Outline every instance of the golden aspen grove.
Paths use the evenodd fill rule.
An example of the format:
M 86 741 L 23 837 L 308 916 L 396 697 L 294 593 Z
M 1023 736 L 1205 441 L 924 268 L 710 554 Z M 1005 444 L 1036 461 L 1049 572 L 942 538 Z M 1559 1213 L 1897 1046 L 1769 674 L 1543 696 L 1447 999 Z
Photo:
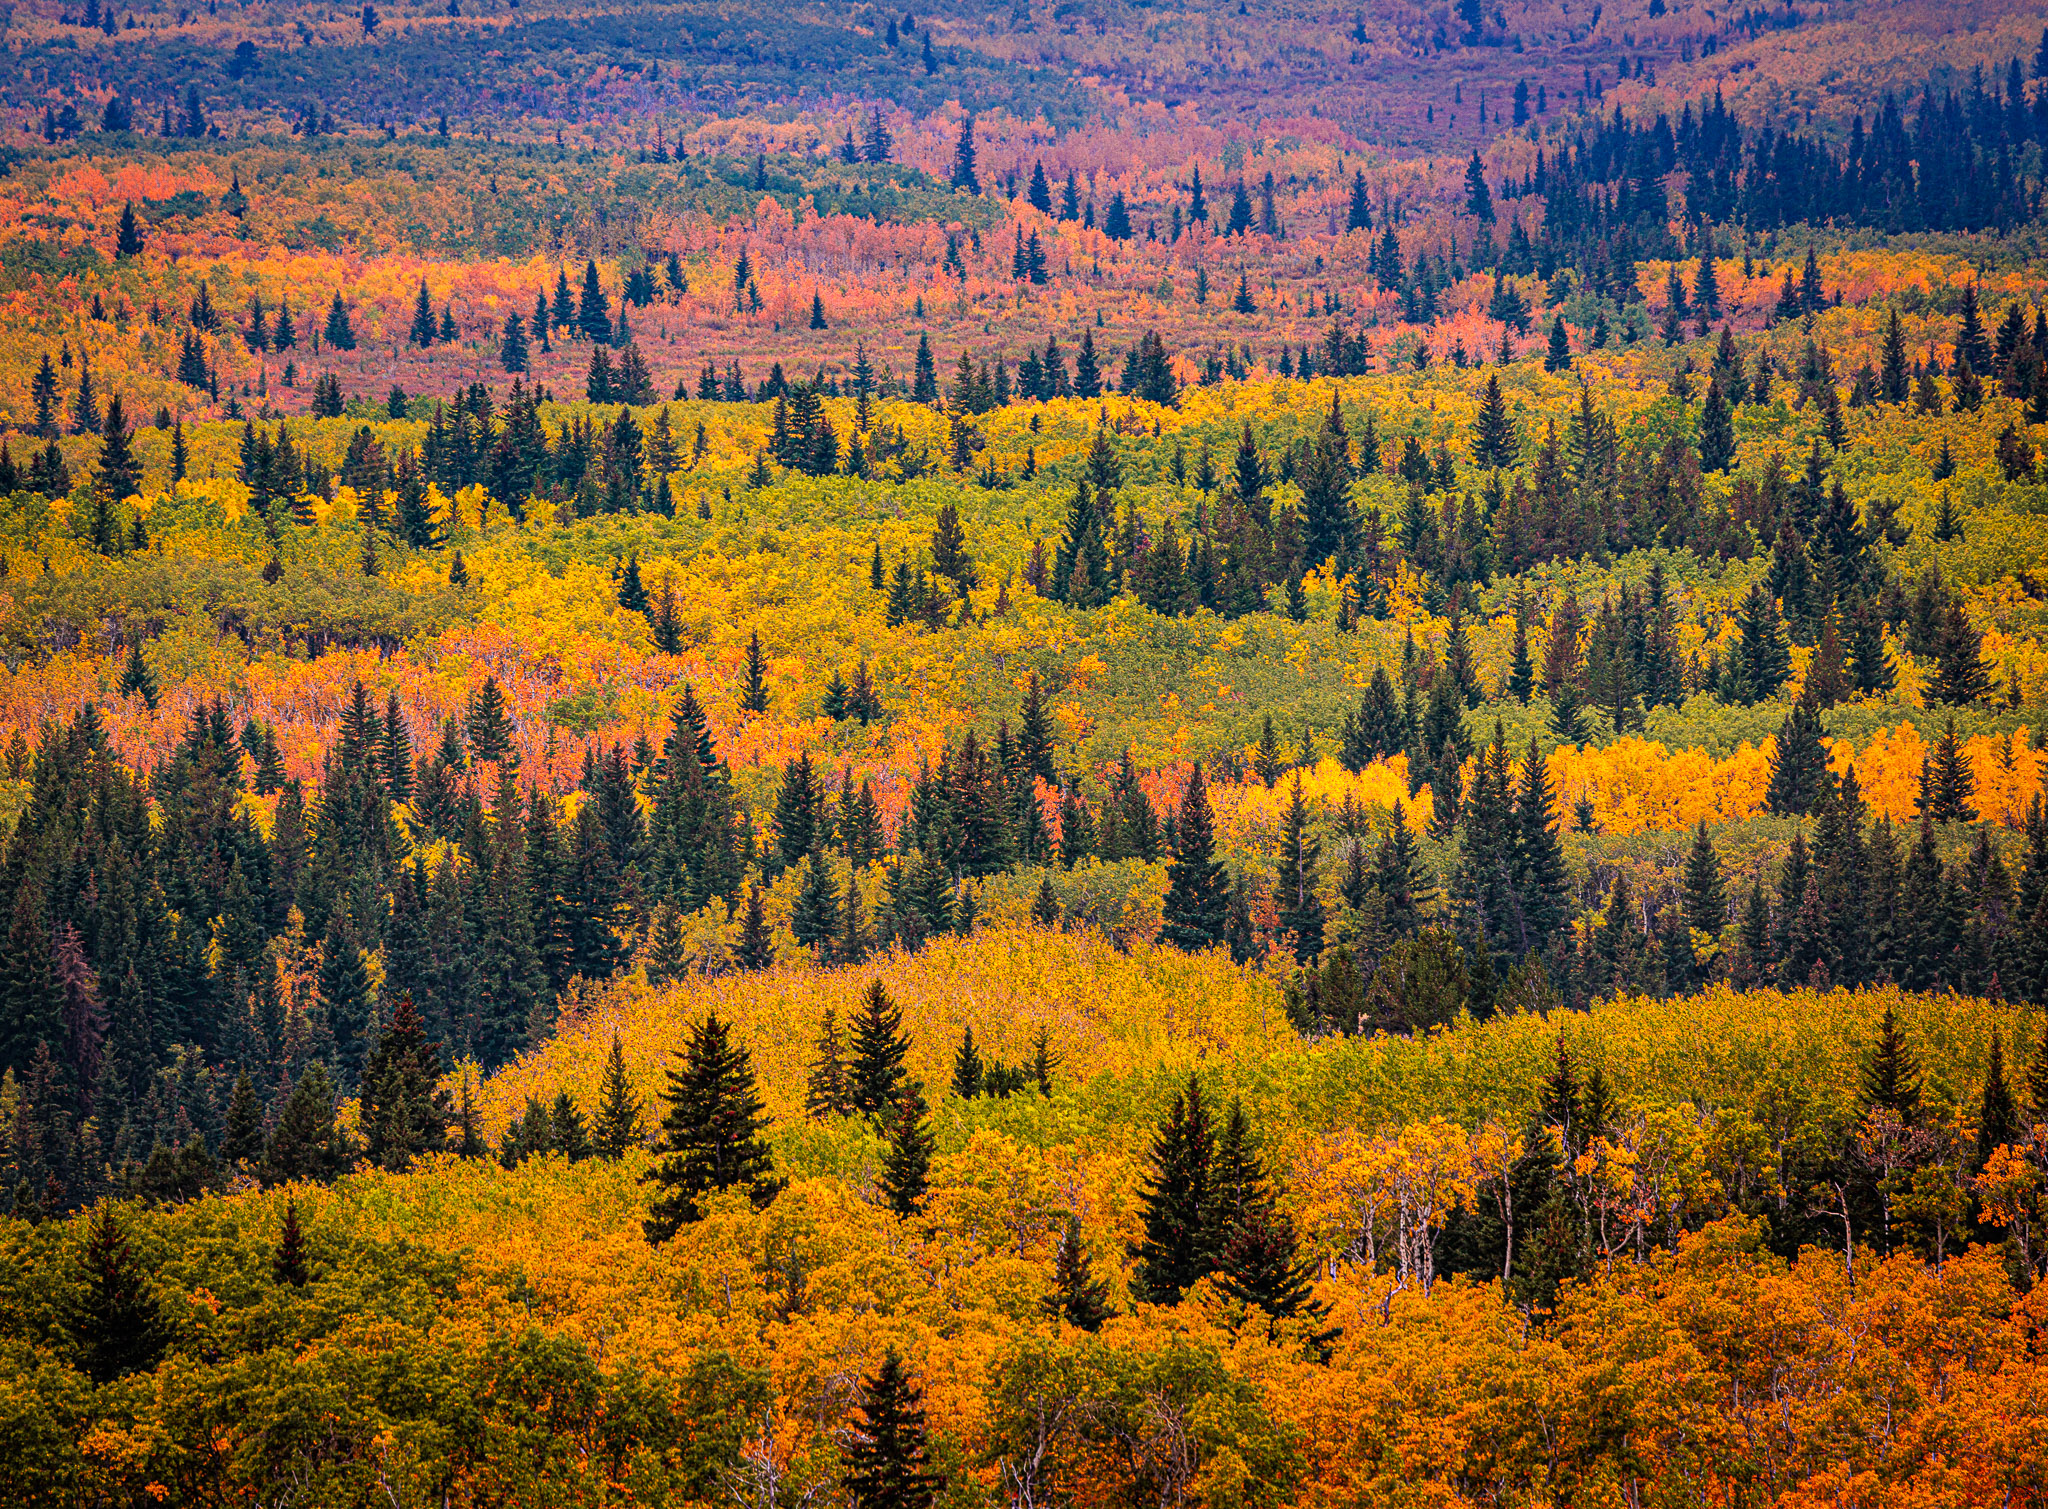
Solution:
M 1294 6 L 1275 0 L 951 0 L 930 10 L 701 0 L 19 0 L 0 8 L 0 1504 L 74 1509 L 680 1505 L 732 1509 L 2048 1509 L 2048 2 L 1504 0 Z

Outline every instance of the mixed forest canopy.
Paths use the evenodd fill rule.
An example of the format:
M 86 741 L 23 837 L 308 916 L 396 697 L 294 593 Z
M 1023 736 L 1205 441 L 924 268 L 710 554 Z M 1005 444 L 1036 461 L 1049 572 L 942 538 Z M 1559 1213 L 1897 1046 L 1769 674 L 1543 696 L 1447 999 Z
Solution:
M 469 0 L 382 6 L 26 0 L 0 24 L 0 931 L 0 1482 L 10 1503 L 689 1503 L 747 1509 L 1631 1503 L 2035 1503 L 2046 1472 L 2040 1329 L 2048 1248 L 2048 12 L 2014 1 L 1962 14 L 1894 0 L 1714 10 L 1675 0 L 1343 10 L 1238 3 L 881 10 Z

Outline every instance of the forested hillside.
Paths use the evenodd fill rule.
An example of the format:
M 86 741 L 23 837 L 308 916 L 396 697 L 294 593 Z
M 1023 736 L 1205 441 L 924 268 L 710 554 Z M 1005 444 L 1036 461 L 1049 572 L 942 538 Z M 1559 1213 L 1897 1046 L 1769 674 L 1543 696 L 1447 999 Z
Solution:
M 27 0 L 0 26 L 0 1016 L 0 1486 L 19 1504 L 722 1504 L 735 1508 L 2048 1503 L 2041 1325 L 2048 1211 L 2048 15 L 2033 7 L 1460 4 L 1436 9 L 1086 3 L 940 11 L 464 0 L 335 11 L 227 0 L 151 9 Z

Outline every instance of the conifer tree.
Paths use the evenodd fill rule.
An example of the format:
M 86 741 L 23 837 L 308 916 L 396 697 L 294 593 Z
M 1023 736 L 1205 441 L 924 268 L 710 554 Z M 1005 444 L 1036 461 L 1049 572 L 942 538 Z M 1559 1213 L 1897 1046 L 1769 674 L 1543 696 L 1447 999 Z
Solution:
M 1683 894 L 1686 920 L 1689 928 L 1718 937 L 1727 925 L 1727 901 L 1719 857 L 1708 835 L 1706 822 L 1702 819 L 1697 827 L 1683 872 Z
M 1918 1122 L 1921 1094 L 1921 1079 L 1917 1057 L 1898 1025 L 1893 1008 L 1887 1006 L 1880 1025 L 1879 1037 L 1863 1069 L 1861 1100 L 1866 1112 L 1880 1108 L 1889 1112 L 1905 1125 L 1912 1126 Z
M 743 710 L 758 713 L 765 713 L 767 709 L 767 692 L 765 684 L 765 660 L 757 633 L 750 634 L 745 665 L 745 682 L 740 703 Z
M 985 1067 L 974 1041 L 971 1022 L 964 1027 L 962 1039 L 955 1052 L 952 1079 L 952 1094 L 963 1099 L 972 1099 L 982 1095 Z
M 1165 1120 L 1155 1132 L 1150 1157 L 1150 1169 L 1143 1197 L 1143 1239 L 1130 1250 L 1136 1264 L 1132 1279 L 1133 1294 L 1153 1304 L 1177 1304 L 1187 1288 L 1213 1270 L 1215 1264 L 1210 1178 L 1215 1146 L 1208 1110 L 1198 1080 L 1191 1076 L 1185 1089 L 1176 1094 Z
M 336 1096 L 325 1065 L 316 1059 L 301 1072 L 278 1115 L 266 1154 L 266 1176 L 269 1182 L 280 1183 L 295 1179 L 323 1180 L 334 1176 L 348 1164 L 352 1150 L 346 1135 L 335 1126 Z
M 849 1111 L 875 1118 L 888 1118 L 900 1100 L 906 1074 L 905 1065 L 909 1044 L 902 1030 L 902 1013 L 878 978 L 864 991 L 859 1009 L 852 1020 L 852 1058 L 848 1069 L 847 1100 Z
M 660 1129 L 660 1163 L 643 1178 L 660 1189 L 644 1225 L 649 1242 L 659 1244 L 703 1216 L 702 1199 L 713 1192 L 742 1188 L 757 1208 L 765 1206 L 781 1188 L 764 1135 L 768 1122 L 747 1049 L 731 1042 L 729 1028 L 712 1013 L 693 1025 L 680 1069 L 671 1067 L 663 1097 L 668 1107 Z
M 626 1074 L 620 1038 L 614 1032 L 600 1086 L 597 1118 L 590 1135 L 595 1153 L 608 1160 L 616 1161 L 641 1140 L 641 1103 Z
M 834 1011 L 828 1008 L 824 1014 L 808 1075 L 805 1107 L 807 1115 L 814 1119 L 853 1114 L 855 1108 L 850 1067 L 846 1060 L 846 1049 Z
M 331 300 L 322 336 L 330 347 L 337 350 L 352 351 L 356 346 L 356 340 L 347 310 L 338 291 Z
M 846 1470 L 844 1482 L 851 1509 L 929 1509 L 946 1483 L 942 1475 L 932 1469 L 921 1393 L 906 1372 L 894 1347 L 886 1352 L 875 1374 L 862 1381 L 862 1417 L 845 1448 Z
M 740 968 L 752 971 L 762 971 L 772 967 L 775 960 L 775 946 L 765 915 L 765 909 L 760 886 L 752 885 L 749 890 L 740 939 L 734 956 Z
M 1832 788 L 1820 716 L 1813 698 L 1804 695 L 1781 726 L 1775 742 L 1766 801 L 1769 810 L 1776 815 L 1803 815 L 1815 811 L 1826 799 Z
M 1296 772 L 1281 833 L 1275 889 L 1279 925 L 1293 936 L 1296 961 L 1305 967 L 1322 953 L 1326 913 L 1317 889 L 1317 873 L 1320 861 L 1320 841 L 1310 835 L 1301 776 Z
M 1962 751 L 1953 716 L 1948 719 L 1929 764 L 1927 812 L 1935 822 L 1975 822 L 1978 815 L 1974 802 L 1975 778 Z
M 1224 940 L 1228 889 L 1222 864 L 1215 859 L 1214 820 L 1200 762 L 1193 764 L 1178 816 L 1176 856 L 1168 870 L 1169 888 L 1165 901 L 1161 941 L 1188 951 L 1202 951 Z
M 491 676 L 471 699 L 467 711 L 464 730 L 472 761 L 504 764 L 512 754 L 511 726 L 506 713 L 504 696 L 495 676 Z
M 1535 685 L 1535 674 L 1529 651 L 1528 632 L 1528 614 L 1526 601 L 1517 601 L 1515 634 L 1511 654 L 1510 672 L 1507 682 L 1507 691 L 1520 705 L 1527 706 Z
M 1777 602 L 1763 582 L 1753 582 L 1743 603 L 1738 618 L 1739 643 L 1734 653 L 1739 689 L 1738 700 L 1753 702 L 1772 698 L 1790 674 L 1790 651 Z
M 110 1202 L 102 1204 L 87 1224 L 69 1302 L 69 1333 L 87 1377 L 103 1385 L 127 1374 L 151 1370 L 174 1339 L 158 1298 Z
M 151 712 L 157 708 L 159 693 L 156 677 L 142 657 L 140 637 L 131 638 L 128 657 L 118 688 L 122 696 L 139 695 Z
M 2023 1143 L 2024 1123 L 2007 1081 L 2003 1048 L 1998 1028 L 1994 1025 L 1986 1060 L 1985 1079 L 1979 1103 L 1978 1130 L 1972 1167 L 1981 1172 L 1999 1146 Z
M 1088 1251 L 1082 1239 L 1079 1217 L 1069 1213 L 1056 1253 L 1052 1291 L 1040 1299 L 1040 1308 L 1047 1315 L 1089 1332 L 1095 1332 L 1116 1313 L 1110 1301 L 1108 1284 L 1092 1275 Z
M 277 1247 L 273 1256 L 272 1275 L 274 1284 L 303 1288 L 310 1278 L 305 1249 L 304 1236 L 295 1200 L 288 1200 Z
M 927 1192 L 931 1158 L 937 1139 L 927 1123 L 927 1111 L 921 1086 L 913 1080 L 905 1082 L 887 1130 L 887 1145 L 882 1158 L 880 1183 L 893 1213 L 906 1219 L 917 1214 Z
M 367 1158 L 389 1172 L 403 1172 L 415 1157 L 443 1149 L 453 1113 L 448 1092 L 438 1087 L 442 1070 L 439 1045 L 428 1039 L 410 994 L 402 998 L 372 1051 L 363 1073 L 360 1117 Z

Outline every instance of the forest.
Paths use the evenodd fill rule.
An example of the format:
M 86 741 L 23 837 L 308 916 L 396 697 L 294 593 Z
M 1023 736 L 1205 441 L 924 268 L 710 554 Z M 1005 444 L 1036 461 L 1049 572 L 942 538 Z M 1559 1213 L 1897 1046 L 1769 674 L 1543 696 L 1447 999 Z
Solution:
M 2048 10 L 1873 0 L 1712 10 L 1691 0 L 1344 8 L 1088 0 L 901 13 L 660 0 L 414 0 L 335 11 L 280 0 L 21 0 L 0 24 L 0 874 L 0 1496 L 20 1505 L 692 1505 L 768 1509 L 1348 1509 L 1360 1506 L 2048 1504 Z

